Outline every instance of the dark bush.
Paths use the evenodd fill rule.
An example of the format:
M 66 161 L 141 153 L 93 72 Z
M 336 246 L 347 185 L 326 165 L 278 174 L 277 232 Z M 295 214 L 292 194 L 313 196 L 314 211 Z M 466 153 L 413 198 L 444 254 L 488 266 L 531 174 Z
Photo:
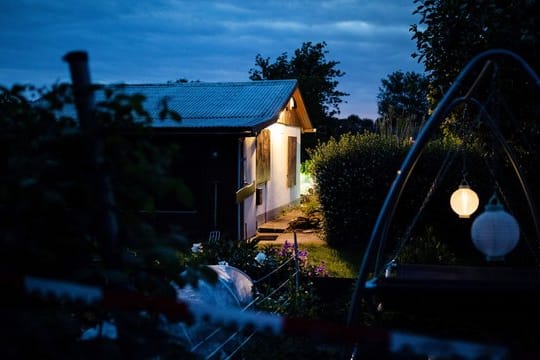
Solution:
M 368 238 L 375 219 L 394 176 L 408 148 L 407 144 L 393 138 L 371 133 L 364 134 L 345 134 L 338 140 L 333 138 L 311 151 L 312 169 L 321 206 L 324 216 L 324 228 L 327 242 L 331 245 L 356 245 L 365 244 Z
M 363 248 L 367 243 L 386 196 L 403 160 L 413 143 L 387 135 L 371 134 L 348 134 L 320 145 L 311 152 L 311 170 L 315 180 L 324 220 L 323 225 L 327 242 L 332 246 Z M 451 210 L 449 204 L 450 195 L 461 183 L 465 171 L 470 185 L 477 191 L 481 201 L 479 213 L 493 192 L 493 182 L 481 152 L 473 149 L 465 149 L 452 142 L 433 141 L 426 147 L 414 168 L 401 196 L 389 229 L 387 256 L 399 248 L 403 238 L 423 239 L 428 228 L 431 237 L 439 241 L 462 262 L 481 261 L 481 256 L 471 245 L 469 231 L 472 219 L 460 219 Z M 509 193 L 512 198 L 518 195 Z
M 73 282 L 123 294 L 175 299 L 176 295 L 171 280 L 183 285 L 184 279 L 180 275 L 185 268 L 184 259 L 189 256 L 189 244 L 180 231 L 159 233 L 146 221 L 142 210 L 151 212 L 162 194 L 174 188 L 180 201 L 186 200 L 187 192 L 181 180 L 168 176 L 169 157 L 173 152 L 152 142 L 151 129 L 147 126 L 140 96 L 127 97 L 110 93 L 106 99 L 96 105 L 94 117 L 98 131 L 94 133 L 82 131 L 77 118 L 57 115 L 61 110 L 73 105 L 71 86 L 61 84 L 49 90 L 15 86 L 11 89 L 0 87 L 0 241 L 1 248 L 0 265 L 7 284 L 16 284 L 23 275 Z M 90 304 L 61 297 L 20 295 L 15 285 L 4 289 L 8 296 L 4 299 L 3 336 L 0 342 L 0 357 L 5 358 L 29 356 L 39 353 L 41 358 L 96 358 L 107 352 L 109 358 L 187 358 L 187 351 L 160 328 L 161 318 L 158 313 L 109 309 L 100 304 Z M 82 331 L 112 319 L 120 336 L 114 340 L 81 341 Z M 102 215 L 109 210 L 113 212 L 115 221 L 105 222 Z M 30 101 L 24 94 L 35 91 L 40 98 L 37 102 Z M 195 281 L 200 273 L 192 271 Z
M 470 228 L 476 217 L 484 211 L 484 207 L 495 191 L 507 209 L 518 221 L 521 229 L 521 239 L 516 249 L 505 257 L 505 265 L 515 268 L 538 265 L 538 242 L 526 197 L 522 188 L 522 179 L 530 188 L 533 205 L 538 203 L 538 158 L 535 153 L 511 144 L 523 179 L 516 175 L 516 170 L 500 144 L 490 144 L 489 133 L 476 134 L 475 140 L 463 146 L 459 140 L 434 140 L 424 148 L 403 190 L 386 237 L 387 241 L 382 260 L 396 259 L 397 263 L 476 265 L 486 266 L 485 258 L 473 245 L 470 238 Z M 327 241 L 332 246 L 354 246 L 362 251 L 369 240 L 377 217 L 398 170 L 412 144 L 381 134 L 347 135 L 320 145 L 313 151 L 310 169 L 314 178 L 322 212 Z M 402 312 L 393 312 L 388 306 L 380 317 L 363 317 L 380 327 L 406 328 L 433 334 L 443 329 L 459 332 L 460 336 L 470 337 L 474 334 L 496 334 L 506 340 L 513 335 L 506 330 L 514 327 L 515 314 L 509 310 L 507 318 L 491 321 L 492 315 L 481 311 L 460 316 L 456 313 L 449 317 L 416 313 L 409 306 Z M 480 198 L 480 208 L 468 219 L 460 219 L 450 208 L 449 199 L 464 177 Z M 434 301 L 436 311 L 440 309 L 441 302 Z M 414 299 L 421 301 L 422 295 Z M 404 301 L 400 297 L 396 302 Z

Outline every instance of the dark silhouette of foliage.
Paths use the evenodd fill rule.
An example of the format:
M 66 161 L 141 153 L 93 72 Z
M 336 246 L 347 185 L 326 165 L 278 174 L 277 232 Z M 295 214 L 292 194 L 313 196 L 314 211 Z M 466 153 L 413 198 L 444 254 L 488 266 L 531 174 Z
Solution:
M 489 0 L 442 1 L 438 0 L 414 0 L 417 7 L 414 13 L 419 16 L 418 24 L 412 25 L 410 29 L 417 44 L 417 51 L 412 55 L 424 64 L 430 86 L 429 97 L 432 108 L 436 105 L 464 67 L 474 56 L 489 49 L 502 48 L 512 51 L 523 58 L 536 73 L 540 73 L 540 54 L 538 50 L 540 36 L 540 24 L 537 20 L 540 14 L 540 4 L 536 1 L 520 0 L 504 2 Z M 534 195 L 538 199 L 537 183 L 539 183 L 538 166 L 540 159 L 538 136 L 540 132 L 538 90 L 518 63 L 507 58 L 500 58 L 490 64 L 486 76 L 478 81 L 475 91 L 470 95 L 482 102 L 497 124 L 507 143 L 512 144 Z M 462 137 L 459 132 L 463 127 L 463 112 L 446 119 L 442 129 L 444 136 Z M 494 150 L 488 148 L 483 155 L 493 165 L 505 160 L 503 156 L 498 158 Z M 491 134 L 486 128 L 481 128 L 476 141 L 490 143 Z M 470 85 L 480 73 L 482 69 L 478 67 L 467 80 Z M 467 115 L 472 119 L 478 114 L 471 110 Z
M 336 138 L 348 133 L 357 133 L 374 132 L 376 129 L 374 120 L 367 118 L 361 118 L 357 115 L 352 114 L 346 118 L 333 118 L 329 120 L 330 125 L 329 128 L 329 136 Z
M 105 99 L 97 103 L 94 118 L 97 124 L 97 134 L 103 141 L 103 167 L 100 171 L 110 177 L 115 197 L 114 210 L 118 220 L 119 234 L 112 261 L 105 261 L 107 250 L 98 230 L 100 226 L 97 214 L 103 211 L 95 192 L 95 177 L 101 175 L 92 170 L 85 159 L 87 142 L 76 118 L 72 117 L 73 98 L 69 84 L 59 84 L 50 89 L 36 89 L 31 86 L 15 86 L 11 89 L 0 87 L 0 243 L 2 249 L 0 263 L 2 274 L 9 283 L 28 275 L 96 286 L 104 290 L 174 299 L 176 295 L 171 280 L 181 285 L 195 282 L 202 273 L 194 266 L 190 279 L 180 276 L 191 250 L 187 241 L 178 230 L 159 234 L 145 216 L 152 211 L 160 196 L 175 194 L 179 202 L 189 201 L 189 192 L 180 180 L 167 176 L 171 149 L 156 146 L 152 141 L 151 120 L 144 109 L 144 96 L 138 95 L 128 96 L 105 89 Z M 3 292 L 1 358 L 39 357 L 44 358 L 151 358 L 159 355 L 165 358 L 190 357 L 180 344 L 171 341 L 171 336 L 161 329 L 162 318 L 151 309 L 141 312 L 105 309 L 100 306 L 44 297 L 23 296 L 14 288 L 8 288 Z M 118 339 L 97 338 L 89 342 L 80 341 L 82 331 L 103 322 L 113 320 L 118 332 Z M 38 101 L 28 101 L 29 92 L 38 97 Z
M 380 117 L 377 121 L 379 128 L 389 128 L 389 133 L 395 135 L 401 129 L 407 128 L 414 134 L 427 118 L 429 106 L 427 97 L 429 86 L 427 79 L 424 75 L 413 72 L 409 72 L 395 71 L 386 78 L 381 80 L 381 86 L 377 95 L 378 103 L 378 112 Z
M 540 7 L 537 1 L 520 0 L 505 2 L 490 0 L 443 1 L 439 0 L 414 0 L 417 7 L 414 13 L 420 17 L 418 24 L 413 24 L 410 29 L 417 44 L 417 51 L 411 55 L 423 63 L 431 86 L 430 97 L 433 104 L 437 103 L 453 82 L 455 78 L 468 61 L 476 55 L 486 50 L 494 48 L 504 48 L 515 52 L 524 58 L 538 74 L 539 69 L 540 55 L 537 49 L 540 36 L 540 24 L 537 20 L 540 13 Z M 525 102 L 524 96 L 530 96 L 523 74 L 519 70 L 508 74 L 506 83 L 501 87 L 512 102 Z M 530 109 L 526 108 L 519 110 L 525 119 L 530 114 Z

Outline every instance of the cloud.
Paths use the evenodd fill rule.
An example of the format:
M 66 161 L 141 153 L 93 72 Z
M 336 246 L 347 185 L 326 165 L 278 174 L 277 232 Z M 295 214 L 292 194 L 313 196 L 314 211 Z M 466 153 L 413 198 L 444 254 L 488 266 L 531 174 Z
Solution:
M 421 70 L 410 55 L 415 49 L 408 28 L 415 20 L 411 14 L 414 6 L 408 2 L 369 0 L 328 0 L 315 2 L 311 0 L 271 0 L 246 2 L 242 0 L 207 0 L 201 1 L 179 0 L 125 0 L 61 1 L 20 0 L 0 2 L 0 84 L 5 85 L 22 82 L 49 84 L 68 77 L 66 64 L 60 60 L 67 51 L 81 49 L 89 51 L 92 79 L 105 82 L 159 82 L 181 78 L 205 81 L 246 81 L 257 54 L 273 59 L 285 52 L 290 55 L 305 42 L 327 42 L 327 60 L 340 61 L 338 68 L 347 74 L 339 80 L 339 89 L 351 94 L 342 107 L 342 114 L 354 113 L 369 117 L 376 117 L 376 97 L 380 80 L 395 70 Z
M 300 23 L 296 21 L 278 20 L 275 21 L 271 20 L 253 20 L 241 21 L 230 21 L 222 22 L 226 27 L 233 31 L 241 31 L 249 29 L 263 31 L 268 31 L 266 30 L 274 31 L 278 33 L 284 33 L 292 31 L 294 32 L 305 31 L 308 27 L 304 24 Z

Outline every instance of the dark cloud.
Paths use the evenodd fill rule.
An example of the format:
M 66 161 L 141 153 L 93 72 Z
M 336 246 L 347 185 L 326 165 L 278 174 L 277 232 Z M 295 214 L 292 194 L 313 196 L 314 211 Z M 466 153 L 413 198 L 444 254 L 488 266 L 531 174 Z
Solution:
M 21 0 L 0 2 L 0 84 L 9 86 L 14 83 L 50 84 L 68 79 L 67 67 L 60 58 L 70 50 L 85 50 L 89 53 L 93 80 L 99 82 L 161 82 L 182 78 L 204 81 L 247 81 L 257 53 L 272 59 L 285 52 L 290 55 L 305 42 L 327 42 L 327 59 L 341 62 L 338 67 L 347 74 L 340 81 L 340 90 L 351 94 L 341 107 L 343 116 L 354 114 L 372 118 L 376 117 L 376 97 L 381 79 L 396 70 L 421 71 L 421 67 L 409 56 L 416 49 L 408 27 L 417 20 L 412 14 L 414 7 L 412 1 L 346 0 L 267 0 L 263 1 L 219 0 L 144 0 L 138 1 L 116 0 L 71 1 L 55 0 Z

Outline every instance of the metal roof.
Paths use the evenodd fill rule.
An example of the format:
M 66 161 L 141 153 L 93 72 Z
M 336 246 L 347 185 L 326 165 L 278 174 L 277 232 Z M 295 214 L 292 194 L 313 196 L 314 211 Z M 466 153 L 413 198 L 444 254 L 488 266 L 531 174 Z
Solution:
M 284 108 L 297 87 L 297 80 L 264 80 L 245 82 L 220 82 L 216 83 L 206 82 L 155 84 L 144 84 L 136 85 L 126 84 L 106 86 L 113 87 L 117 91 L 130 95 L 141 94 L 146 98 L 143 104 L 145 109 L 155 121 L 152 126 L 156 128 L 169 128 L 209 130 L 219 128 L 226 130 L 237 131 L 258 130 L 278 120 L 280 111 Z M 167 102 L 168 109 L 175 111 L 181 116 L 182 120 L 178 122 L 170 120 L 159 121 L 159 113 L 163 108 L 163 99 Z M 103 99 L 103 94 L 98 91 L 96 95 L 96 102 Z

